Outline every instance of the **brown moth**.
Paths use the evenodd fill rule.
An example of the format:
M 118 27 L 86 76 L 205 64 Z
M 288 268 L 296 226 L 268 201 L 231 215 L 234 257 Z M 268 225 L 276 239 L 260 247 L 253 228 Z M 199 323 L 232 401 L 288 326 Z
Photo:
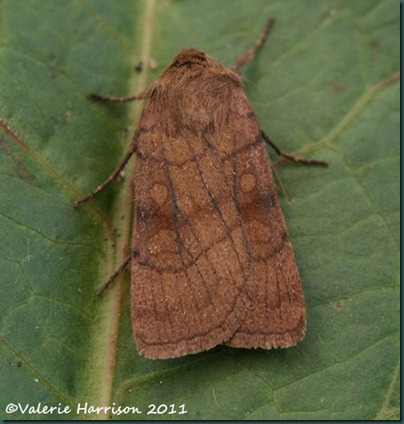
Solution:
M 243 90 L 239 69 L 253 58 L 272 24 L 270 19 L 253 48 L 239 59 L 233 69 L 228 69 L 197 48 L 182 48 L 169 66 L 147 91 L 139 95 L 122 98 L 105 97 L 91 94 L 93 98 L 116 101 L 147 100 L 127 155 L 109 179 L 75 205 L 88 200 L 116 178 L 133 153 L 136 157 L 133 230 L 131 255 L 109 281 L 117 275 L 131 260 L 131 311 L 134 336 L 139 352 L 149 358 L 171 358 L 199 352 L 224 344 L 235 347 L 268 349 L 293 346 L 305 336 L 306 314 L 302 287 L 263 140 L 272 141 L 263 133 Z M 315 161 L 296 158 L 276 148 L 278 152 L 297 162 L 324 164 Z

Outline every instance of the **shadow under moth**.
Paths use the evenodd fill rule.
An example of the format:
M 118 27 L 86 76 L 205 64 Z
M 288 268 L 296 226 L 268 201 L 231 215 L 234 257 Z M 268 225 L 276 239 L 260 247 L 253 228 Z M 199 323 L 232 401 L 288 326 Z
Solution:
M 123 102 L 143 99 L 147 101 L 126 155 L 113 174 L 90 194 L 76 202 L 76 206 L 90 199 L 117 177 L 132 155 L 136 157 L 133 228 L 131 254 L 109 280 L 108 285 L 131 261 L 131 313 L 134 336 L 139 352 L 149 358 L 172 358 L 200 352 L 222 344 L 234 347 L 267 349 L 293 346 L 305 336 L 306 314 L 302 287 L 264 144 L 265 139 L 280 154 L 295 162 L 326 165 L 325 162 L 295 157 L 278 148 L 261 129 L 243 90 L 240 68 L 253 59 L 274 21 L 270 18 L 251 50 L 239 57 L 232 69 L 226 68 L 195 47 L 182 49 L 158 79 L 143 93 L 128 97 L 109 97 L 90 94 L 93 99 Z

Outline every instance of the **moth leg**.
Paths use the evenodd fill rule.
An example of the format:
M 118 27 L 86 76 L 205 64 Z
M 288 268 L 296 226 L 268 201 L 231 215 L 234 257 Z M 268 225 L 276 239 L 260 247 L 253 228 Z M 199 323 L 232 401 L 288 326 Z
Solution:
M 306 165 L 314 165 L 327 167 L 330 163 L 327 161 L 311 159 L 301 158 L 301 157 L 289 154 L 283 150 L 262 130 L 261 129 L 261 134 L 265 141 L 274 149 L 277 154 L 291 161 L 296 163 L 300 163 Z
M 105 181 L 89 194 L 82 198 L 72 203 L 76 207 L 85 202 L 92 199 L 95 195 L 101 191 L 118 177 L 120 173 L 136 150 L 135 138 L 133 139 L 128 152 L 119 164 L 115 171 L 110 175 L 106 181 Z M 102 101 L 121 102 L 126 102 L 136 100 L 140 100 L 145 99 L 149 97 L 149 93 L 147 91 L 142 93 L 125 97 L 116 97 L 99 95 L 94 93 L 88 93 L 87 96 L 89 98 Z
M 127 256 L 124 261 L 117 269 L 108 279 L 101 288 L 97 291 L 96 295 L 100 297 L 103 293 L 109 286 L 125 269 L 128 265 L 131 259 L 131 255 Z
M 148 92 L 144 92 L 139 94 L 125 97 L 120 97 L 106 96 L 100 95 L 93 93 L 89 93 L 88 92 L 87 97 L 95 100 L 105 101 L 116 102 L 120 102 L 122 103 L 131 101 L 136 100 L 140 100 L 148 98 L 149 96 Z
M 243 54 L 237 59 L 235 64 L 232 69 L 239 73 L 242 66 L 253 60 L 256 53 L 258 49 L 262 44 L 265 40 L 274 22 L 274 18 L 269 18 L 266 23 L 260 35 L 256 41 L 251 49 L 247 52 Z
M 116 179 L 131 157 L 135 153 L 136 149 L 136 138 L 134 138 L 130 146 L 128 151 L 113 173 L 101 184 L 94 190 L 82 198 L 72 203 L 76 207 L 87 201 L 91 200 L 95 195 L 101 191 Z

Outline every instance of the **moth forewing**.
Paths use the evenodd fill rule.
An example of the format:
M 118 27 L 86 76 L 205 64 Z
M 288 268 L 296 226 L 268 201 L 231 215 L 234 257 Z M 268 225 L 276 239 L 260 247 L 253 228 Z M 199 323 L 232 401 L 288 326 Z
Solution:
M 131 311 L 134 336 L 139 352 L 149 358 L 171 358 L 199 352 L 221 344 L 237 347 L 268 349 L 293 346 L 305 336 L 306 314 L 302 288 L 292 248 L 273 179 L 271 167 L 264 145 L 264 139 L 280 154 L 295 162 L 327 166 L 326 162 L 300 158 L 283 152 L 260 128 L 252 108 L 243 91 L 239 69 L 252 59 L 265 38 L 274 20 L 269 19 L 252 49 L 238 59 L 233 69 L 228 69 L 196 48 L 182 49 L 163 73 L 143 94 L 126 97 L 108 97 L 91 94 L 94 99 L 122 102 L 146 98 L 146 104 L 127 154 L 110 178 L 81 200 L 76 205 L 88 200 L 114 180 L 133 153 L 137 156 L 135 175 L 135 200 L 131 257 Z M 128 257 L 114 276 L 130 261 Z

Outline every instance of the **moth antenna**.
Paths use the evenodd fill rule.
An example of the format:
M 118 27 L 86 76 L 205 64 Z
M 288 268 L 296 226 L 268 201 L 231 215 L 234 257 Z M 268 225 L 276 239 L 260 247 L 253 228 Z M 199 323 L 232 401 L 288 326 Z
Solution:
M 259 48 L 263 43 L 267 37 L 270 30 L 275 20 L 275 19 L 271 17 L 267 21 L 261 33 L 251 49 L 247 52 L 240 55 L 232 69 L 237 72 L 240 73 L 242 66 L 243 66 L 254 59 L 256 53 Z

